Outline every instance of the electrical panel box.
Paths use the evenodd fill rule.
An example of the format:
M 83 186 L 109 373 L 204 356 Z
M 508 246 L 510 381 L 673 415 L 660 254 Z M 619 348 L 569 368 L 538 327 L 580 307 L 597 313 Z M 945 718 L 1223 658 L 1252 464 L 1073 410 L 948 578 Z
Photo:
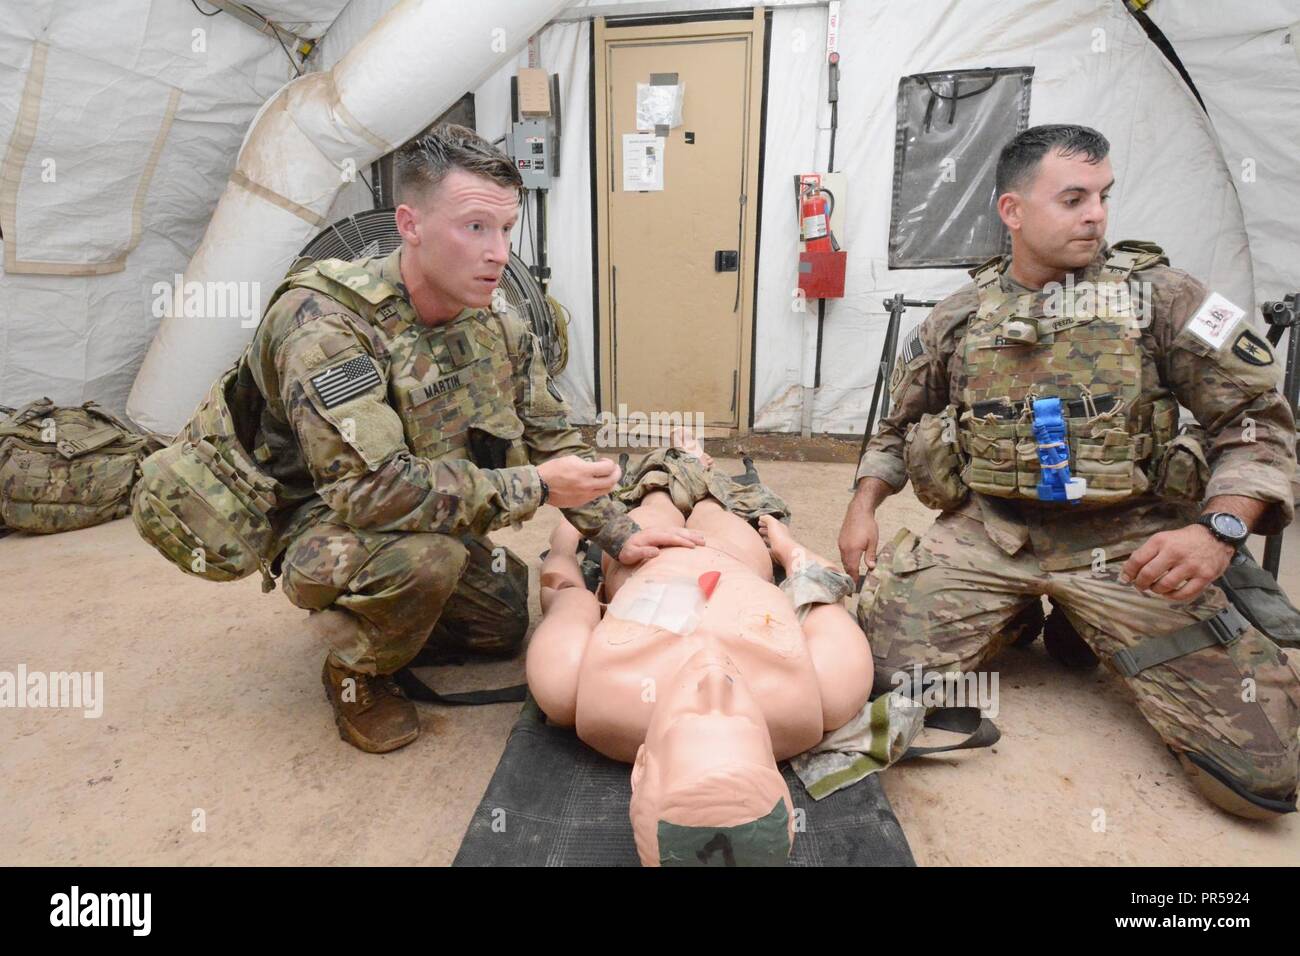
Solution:
M 553 124 L 550 120 L 540 119 L 519 121 L 512 125 L 510 137 L 510 153 L 526 188 L 550 188 L 554 177 L 558 171 L 556 167 L 557 153 Z

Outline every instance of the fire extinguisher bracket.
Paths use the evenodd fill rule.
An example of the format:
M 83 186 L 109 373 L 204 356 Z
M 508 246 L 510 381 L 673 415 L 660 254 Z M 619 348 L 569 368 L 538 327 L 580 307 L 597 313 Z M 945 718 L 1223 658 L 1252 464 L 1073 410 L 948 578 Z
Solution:
M 842 250 L 821 251 L 813 250 L 801 252 L 799 256 L 798 279 L 798 287 L 807 299 L 842 298 L 844 293 L 847 253 Z

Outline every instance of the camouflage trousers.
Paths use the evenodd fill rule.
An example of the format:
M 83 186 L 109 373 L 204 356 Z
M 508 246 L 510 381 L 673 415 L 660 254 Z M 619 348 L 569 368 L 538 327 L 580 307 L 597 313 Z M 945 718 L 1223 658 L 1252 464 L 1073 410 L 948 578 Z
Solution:
M 1112 653 L 1212 616 L 1229 604 L 1223 592 L 1213 585 L 1191 602 L 1176 603 L 1117 582 L 1124 560 L 1111 560 L 1103 567 L 1045 572 L 1028 546 L 1010 557 L 990 541 L 979 521 L 959 514 L 943 513 L 920 539 L 911 534 L 878 555 L 876 572 L 865 578 L 857 614 L 873 648 L 877 688 L 896 686 L 895 674 L 934 671 L 977 672 L 1016 637 L 1013 618 L 1044 594 L 1063 611 L 1087 644 L 1107 664 Z M 1177 756 L 1189 752 L 1209 758 L 1251 793 L 1283 801 L 1295 796 L 1300 756 L 1300 662 L 1288 658 L 1260 632 L 1251 627 L 1230 645 L 1217 644 L 1151 667 L 1125 680 L 1143 716 Z
M 363 673 L 389 674 L 411 662 L 423 649 L 435 658 L 463 653 L 508 657 L 519 652 L 528 628 L 528 567 L 517 555 L 485 538 L 468 535 L 458 538 L 437 533 L 375 532 L 349 527 L 323 507 L 291 538 L 283 559 L 283 589 L 293 604 L 312 612 L 307 626 L 325 641 L 343 665 Z

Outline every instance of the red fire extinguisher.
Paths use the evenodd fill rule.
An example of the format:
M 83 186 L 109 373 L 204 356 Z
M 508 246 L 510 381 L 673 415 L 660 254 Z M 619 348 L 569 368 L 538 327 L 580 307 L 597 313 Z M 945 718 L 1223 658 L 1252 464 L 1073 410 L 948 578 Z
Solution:
M 830 192 L 819 187 L 811 186 L 806 188 L 801 199 L 801 230 L 800 237 L 807 252 L 832 252 L 829 223 L 830 216 L 833 209 L 833 197 Z

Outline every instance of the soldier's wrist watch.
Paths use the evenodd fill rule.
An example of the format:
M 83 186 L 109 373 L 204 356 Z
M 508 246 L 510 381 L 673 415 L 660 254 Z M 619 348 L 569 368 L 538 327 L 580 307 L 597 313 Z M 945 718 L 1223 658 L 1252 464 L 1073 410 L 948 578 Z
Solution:
M 1240 549 L 1247 541 L 1249 532 L 1245 523 L 1240 517 L 1228 512 L 1212 512 L 1200 516 L 1196 523 L 1204 526 L 1219 540 L 1231 546 L 1236 549 Z
M 539 508 L 547 502 L 549 495 L 549 486 L 545 480 L 539 475 L 539 482 L 541 490 L 540 498 L 538 506 Z

